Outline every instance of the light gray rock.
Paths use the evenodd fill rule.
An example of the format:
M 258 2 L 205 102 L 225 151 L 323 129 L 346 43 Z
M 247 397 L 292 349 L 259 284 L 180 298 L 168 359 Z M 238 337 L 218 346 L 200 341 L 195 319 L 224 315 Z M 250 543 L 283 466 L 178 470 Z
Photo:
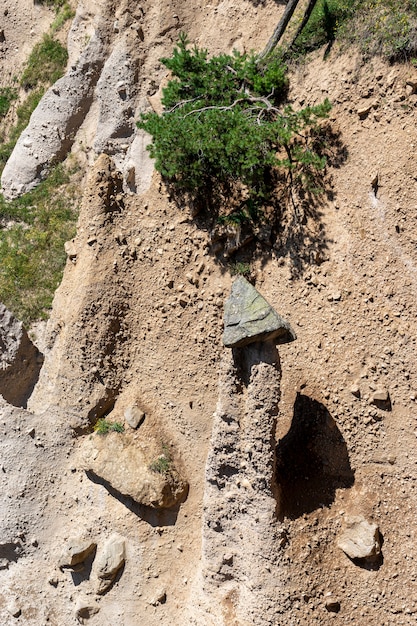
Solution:
M 142 424 L 145 418 L 145 413 L 135 405 L 134 405 L 127 408 L 124 413 L 124 416 L 127 423 L 131 428 L 136 429 Z
M 2 173 L 1 182 L 3 193 L 6 199 L 13 199 L 33 189 L 47 174 L 52 164 L 61 161 L 68 153 L 72 145 L 77 131 L 83 122 L 92 102 L 94 89 L 105 61 L 106 45 L 96 31 L 75 65 L 45 93 L 31 117 L 29 124 L 20 137 Z
M 327 611 L 336 613 L 339 612 L 340 608 L 340 603 L 338 599 L 331 595 L 330 595 L 325 598 L 325 607 Z
M 356 382 L 355 382 L 351 385 L 350 390 L 351 394 L 355 396 L 356 398 L 360 398 L 361 394 L 360 388 L 358 383 Z
M 26 407 L 27 401 L 38 379 L 43 360 L 43 356 L 30 340 L 23 326 L 4 305 L 0 303 L 0 393 L 9 403 L 17 407 Z
M 381 551 L 379 530 L 377 524 L 369 522 L 362 516 L 356 516 L 347 519 L 344 533 L 342 534 L 337 543 L 338 547 L 344 551 L 351 559 L 364 559 L 377 556 Z
M 370 401 L 373 405 L 383 410 L 390 411 L 391 409 L 391 401 L 389 393 L 387 389 L 383 388 L 378 388 L 372 393 Z
M 167 594 L 166 589 L 162 588 L 164 589 L 159 589 L 154 596 L 150 601 L 149 604 L 153 606 L 157 606 L 161 604 L 165 604 L 165 603 L 167 599 Z
M 9 614 L 15 618 L 19 618 L 21 615 L 22 611 L 21 606 L 18 600 L 16 599 L 12 599 L 9 603 L 7 607 Z
M 151 136 L 142 130 L 137 130 L 133 141 L 129 148 L 123 168 L 125 183 L 128 189 L 133 193 L 141 194 L 146 192 L 149 188 L 154 170 L 154 163 L 149 154 L 147 147 L 151 142 Z
M 125 545 L 124 539 L 116 535 L 112 535 L 103 546 L 98 555 L 94 564 L 94 568 L 97 578 L 97 593 L 101 595 L 105 593 L 112 585 L 119 571 L 123 567 L 126 558 Z
M 273 340 L 279 344 L 295 340 L 296 336 L 289 323 L 282 318 L 268 303 L 254 287 L 244 278 L 240 276 L 233 283 L 230 298 L 225 302 L 224 313 L 224 329 L 223 342 L 226 347 L 242 347 L 251 343 L 262 341 Z
M 59 563 L 59 568 L 69 567 L 73 567 L 81 563 L 94 552 L 97 546 L 97 543 L 88 538 L 77 537 L 69 540 L 65 547 Z
M 104 66 L 96 88 L 96 95 L 99 108 L 99 114 L 94 149 L 97 154 L 104 153 L 114 156 L 117 164 L 117 155 L 126 153 L 135 136 L 134 103 L 137 82 L 136 77 L 138 69 L 127 50 L 124 41 L 119 41 Z

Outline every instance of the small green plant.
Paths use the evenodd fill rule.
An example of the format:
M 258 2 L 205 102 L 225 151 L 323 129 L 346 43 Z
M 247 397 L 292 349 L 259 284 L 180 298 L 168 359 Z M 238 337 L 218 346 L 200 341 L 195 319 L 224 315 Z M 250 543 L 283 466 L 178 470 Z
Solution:
M 156 473 L 163 474 L 167 474 L 171 470 L 172 462 L 172 457 L 169 449 L 166 444 L 162 444 L 162 451 L 160 455 L 148 466 L 150 470 Z
M 62 76 L 64 72 L 68 58 L 67 50 L 63 47 L 59 41 L 55 39 L 49 34 L 45 34 L 41 42 L 35 45 L 30 55 L 20 81 L 21 86 L 26 90 L 37 88 L 39 86 L 52 84 Z
M 230 272 L 232 276 L 236 275 L 240 275 L 245 277 L 249 277 L 251 273 L 251 267 L 249 263 L 243 262 L 235 262 L 231 264 L 230 268 Z
M 56 16 L 51 26 L 51 33 L 53 34 L 57 32 L 61 29 L 65 22 L 71 19 L 75 16 L 75 12 L 72 8 L 68 3 L 64 1 L 56 10 L 57 11 Z
M 105 435 L 111 432 L 124 433 L 124 427 L 122 423 L 109 421 L 104 418 L 100 418 L 97 422 L 94 427 L 94 431 L 100 435 Z
M 6 115 L 10 107 L 13 100 L 16 100 L 17 96 L 17 90 L 13 88 L 9 87 L 0 88 L 0 120 Z

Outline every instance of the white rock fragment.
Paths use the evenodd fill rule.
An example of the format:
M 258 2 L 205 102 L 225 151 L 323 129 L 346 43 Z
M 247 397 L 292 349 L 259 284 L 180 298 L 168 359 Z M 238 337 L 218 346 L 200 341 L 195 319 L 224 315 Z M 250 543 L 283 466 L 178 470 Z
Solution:
M 337 544 L 340 549 L 352 559 L 364 559 L 377 556 L 381 551 L 379 530 L 377 524 L 368 521 L 362 516 L 356 516 L 346 519 L 345 531 L 338 540 Z
M 145 413 L 135 405 L 134 405 L 127 408 L 124 413 L 124 416 L 127 423 L 131 428 L 136 429 L 142 424 L 145 418 Z
M 104 545 L 100 551 L 95 562 L 94 567 L 97 577 L 97 593 L 101 595 L 105 593 L 112 585 L 119 571 L 124 565 L 126 556 L 125 551 L 125 543 L 124 539 L 113 534 Z

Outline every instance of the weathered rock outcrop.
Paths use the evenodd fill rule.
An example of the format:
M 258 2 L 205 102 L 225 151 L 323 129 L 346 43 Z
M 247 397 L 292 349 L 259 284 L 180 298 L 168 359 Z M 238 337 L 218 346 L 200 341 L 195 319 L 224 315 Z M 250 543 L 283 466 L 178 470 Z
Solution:
M 238 624 L 264 625 L 276 623 L 280 612 L 280 601 L 286 576 L 280 570 L 280 526 L 276 519 L 277 491 L 274 474 L 275 426 L 277 418 L 281 376 L 278 353 L 272 342 L 252 344 L 238 351 L 238 355 L 225 354 L 220 383 L 219 401 L 214 418 L 211 448 L 207 462 L 203 530 L 203 564 L 204 588 L 209 597 L 214 594 L 221 601 L 220 614 L 228 608 Z
M 2 173 L 1 182 L 3 194 L 8 199 L 13 199 L 33 189 L 47 174 L 52 164 L 60 161 L 66 156 L 72 145 L 75 136 L 91 105 L 94 90 L 106 57 L 107 47 L 101 34 L 98 30 L 90 40 L 75 66 L 71 67 L 66 75 L 55 83 L 46 93 L 33 113 L 28 126 L 21 135 Z
M 225 306 L 225 345 L 243 345 L 225 353 L 219 384 L 219 399 L 214 419 L 210 451 L 207 462 L 203 530 L 203 568 L 204 588 L 208 595 L 216 594 L 221 601 L 220 614 L 226 613 L 239 624 L 261 625 L 278 623 L 285 579 L 281 561 L 281 529 L 276 517 L 278 492 L 275 476 L 275 434 L 280 394 L 281 369 L 278 352 L 274 344 L 275 340 L 293 340 L 295 337 L 288 323 L 277 314 L 245 279 L 238 278 L 232 286 L 232 294 Z
M 132 58 L 127 49 L 124 41 L 120 41 L 116 45 L 104 66 L 97 84 L 96 95 L 99 108 L 99 114 L 94 147 L 94 151 L 98 154 L 103 153 L 114 155 L 126 153 L 135 133 L 134 108 L 134 97 L 136 93 L 138 68 L 137 63 Z
M 173 506 L 186 494 L 187 484 L 180 476 L 171 458 L 152 441 L 142 441 L 136 436 L 129 433 L 110 433 L 106 435 L 95 435 L 91 437 L 87 437 L 83 443 L 82 456 L 82 462 L 83 468 L 103 482 L 111 491 L 131 498 L 138 504 L 153 508 L 167 508 Z
M 38 379 L 43 360 L 43 356 L 29 338 L 23 326 L 4 305 L 0 303 L 0 394 L 11 404 L 18 407 L 25 407 L 28 399 Z

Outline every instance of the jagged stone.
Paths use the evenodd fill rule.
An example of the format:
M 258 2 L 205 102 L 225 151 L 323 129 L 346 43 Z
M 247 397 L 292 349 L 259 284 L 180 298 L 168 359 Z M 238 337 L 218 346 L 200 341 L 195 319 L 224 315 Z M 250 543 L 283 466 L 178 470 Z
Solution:
M 4 305 L 0 303 L 0 393 L 9 403 L 17 407 L 25 407 L 28 399 L 38 379 L 43 360 L 43 356 L 30 340 L 23 326 Z
M 364 559 L 377 556 L 381 551 L 379 530 L 377 524 L 368 522 L 363 516 L 356 516 L 346 520 L 346 527 L 344 532 L 339 539 L 337 544 L 339 548 L 352 559 Z
M 240 276 L 233 283 L 230 298 L 225 302 L 224 313 L 224 329 L 223 342 L 226 347 L 242 347 L 254 342 L 272 340 L 280 344 L 295 340 L 296 336 L 289 323 L 282 318 L 268 303 L 261 295 L 244 277 Z
M 97 543 L 88 538 L 75 537 L 69 540 L 65 547 L 59 563 L 59 568 L 69 567 L 73 567 L 81 563 L 94 552 L 97 546 Z
M 331 595 L 330 595 L 326 597 L 325 602 L 325 607 L 327 611 L 336 613 L 339 612 L 341 607 L 340 602 L 338 599 Z
M 135 405 L 134 405 L 127 408 L 124 413 L 124 416 L 127 423 L 131 428 L 136 429 L 142 424 L 145 418 L 145 413 Z
M 125 543 L 124 539 L 113 534 L 104 545 L 97 556 L 94 566 L 97 577 L 97 593 L 101 595 L 105 593 L 112 585 L 118 573 L 123 566 L 125 562 L 126 555 L 125 550 Z
M 370 400 L 371 404 L 383 410 L 390 411 L 391 409 L 391 401 L 389 393 L 387 389 L 384 388 L 380 388 L 373 392 Z

